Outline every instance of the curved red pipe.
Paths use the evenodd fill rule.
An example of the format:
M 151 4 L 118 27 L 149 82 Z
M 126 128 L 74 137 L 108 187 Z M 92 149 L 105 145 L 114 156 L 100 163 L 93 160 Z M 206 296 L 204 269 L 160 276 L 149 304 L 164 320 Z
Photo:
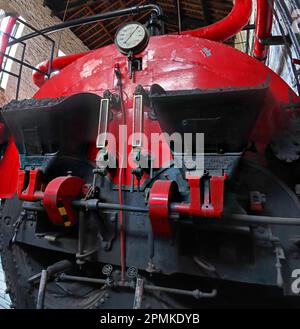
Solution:
M 199 29 L 182 32 L 182 35 L 187 35 L 222 42 L 232 37 L 242 30 L 248 23 L 252 12 L 252 0 L 236 0 L 232 10 L 227 17 L 216 23 Z M 274 0 L 257 0 L 257 16 L 255 40 L 253 55 L 258 59 L 263 61 L 266 57 L 268 52 L 268 46 L 262 44 L 261 40 L 269 37 L 271 33 L 273 17 L 273 12 Z M 76 60 L 87 54 L 85 53 L 81 53 L 55 58 L 52 62 L 52 71 L 56 71 L 62 69 Z M 33 82 L 40 88 L 46 81 L 46 76 L 39 72 L 33 72 Z M 44 72 L 48 72 L 50 61 L 46 61 L 38 65 L 38 69 Z M 3 57 L 0 55 L 0 65 L 1 63 L 1 56 L 3 62 Z
M 84 52 L 86 53 L 73 54 L 56 58 L 52 60 L 52 68 L 51 70 L 52 72 L 61 70 L 76 60 L 86 55 L 89 52 Z M 33 81 L 36 86 L 41 87 L 44 85 L 47 80 L 46 76 L 40 72 L 36 71 L 34 71 L 32 77 Z M 48 72 L 50 64 L 50 60 L 48 60 L 41 63 L 36 68 L 43 72 Z
M 232 37 L 238 33 L 244 27 L 248 24 L 252 11 L 252 0 L 236 0 L 233 8 L 229 15 L 222 20 L 216 23 L 206 27 L 194 30 L 182 32 L 183 35 L 189 35 L 201 38 L 217 41 L 224 41 Z M 70 64 L 77 59 L 85 55 L 87 53 L 82 53 L 56 58 L 52 62 L 52 71 L 61 70 L 66 66 Z M 41 87 L 46 81 L 46 76 L 39 72 L 35 71 L 33 74 L 33 81 L 36 86 Z M 44 72 L 48 72 L 49 68 L 50 61 L 46 61 L 36 66 L 39 70 Z
M 185 31 L 180 34 L 184 35 L 188 35 L 192 36 L 221 42 L 229 39 L 234 36 L 244 28 L 248 23 L 250 19 L 252 12 L 252 0 L 235 0 L 235 3 L 231 12 L 225 18 L 218 22 L 209 26 L 201 28 L 195 30 Z M 262 1 L 268 1 L 264 0 Z
M 9 40 L 9 36 L 11 35 L 16 22 L 16 18 L 12 16 L 10 16 L 9 18 L 8 16 L 8 21 L 6 26 L 4 30 L 0 32 L 2 32 L 2 34 L 0 38 L 0 68 L 1 70 L 2 66 L 4 59 L 4 55 L 6 51 Z
M 269 38 L 271 34 L 273 20 L 273 16 L 274 0 L 257 0 L 257 18 L 256 22 L 255 41 L 254 45 L 253 56 L 259 60 L 264 61 L 266 58 L 268 53 L 269 47 L 261 43 L 261 40 Z

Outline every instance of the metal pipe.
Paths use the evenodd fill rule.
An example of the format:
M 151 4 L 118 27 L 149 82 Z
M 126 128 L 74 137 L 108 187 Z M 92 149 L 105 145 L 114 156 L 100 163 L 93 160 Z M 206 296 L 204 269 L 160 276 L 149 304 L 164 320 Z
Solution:
M 240 222 L 244 222 L 249 224 L 253 223 L 258 224 L 265 224 L 284 225 L 300 225 L 300 218 L 279 217 L 261 216 L 252 215 L 240 214 L 233 214 L 225 217 L 226 219 Z
M 141 309 L 142 305 L 143 294 L 144 288 L 144 283 L 143 279 L 139 278 L 137 278 L 135 292 L 134 300 L 133 309 Z
M 56 274 L 60 272 L 66 271 L 72 268 L 72 264 L 70 261 L 66 260 L 62 260 L 50 266 L 46 269 L 47 273 L 47 278 L 49 278 Z M 40 272 L 30 277 L 27 281 L 30 283 L 34 283 L 36 280 L 41 278 L 42 272 Z
M 181 20 L 181 11 L 180 4 L 180 0 L 177 0 L 177 9 L 178 25 L 178 32 L 180 35 L 182 31 Z
M 46 288 L 48 277 L 48 275 L 47 270 L 42 270 L 41 275 L 40 283 L 38 292 L 36 309 L 43 309 L 44 307 L 44 302 L 45 298 Z
M 12 16 L 8 17 L 7 16 L 8 21 L 3 31 L 1 31 L 0 46 L 0 69 L 2 69 L 2 65 L 4 60 L 4 55 L 9 44 L 10 34 L 11 36 L 14 27 L 16 23 L 16 17 Z
M 157 5 L 153 4 L 146 4 L 148 5 L 137 6 L 104 13 L 102 13 L 95 15 L 76 19 L 60 23 L 56 25 L 50 26 L 43 29 L 38 32 L 33 32 L 22 37 L 9 43 L 9 46 L 19 42 L 22 42 L 35 37 L 41 34 L 45 35 L 63 30 L 69 28 L 71 28 L 82 25 L 90 24 L 101 21 L 117 17 L 126 16 L 148 11 L 153 11 L 157 13 L 157 15 L 162 16 L 163 12 L 161 8 Z
M 93 210 L 100 209 L 117 210 L 128 211 L 133 212 L 148 213 L 148 208 L 144 207 L 138 207 L 123 205 L 125 204 L 119 205 L 121 204 L 105 203 L 100 202 L 96 199 L 92 199 L 88 200 L 77 200 L 72 202 L 73 207 L 83 207 L 87 209 L 95 209 Z
M 103 209 L 110 210 L 121 210 L 131 212 L 148 213 L 149 211 L 147 207 L 139 207 L 123 205 L 110 203 L 104 203 L 100 202 L 96 199 L 91 199 L 87 200 L 76 200 L 72 202 L 72 206 L 76 208 L 83 208 L 91 210 Z M 23 209 L 31 211 L 36 211 L 41 212 L 45 211 L 45 208 L 35 202 L 26 202 L 26 200 L 23 204 Z
M 192 291 L 188 290 L 184 290 L 172 288 L 158 286 L 148 285 L 144 285 L 144 289 L 146 290 L 157 291 L 161 291 L 163 292 L 177 294 L 182 295 L 191 296 L 197 299 L 202 298 L 213 298 L 217 296 L 217 290 L 211 290 L 213 291 L 209 293 L 205 293 L 197 289 Z
M 5 53 L 0 51 L 0 59 L 2 56 L 7 58 L 13 61 L 30 69 L 35 70 L 39 72 L 43 75 L 47 75 L 49 73 L 41 71 L 33 66 L 32 66 L 24 61 L 18 59 L 9 55 L 5 54 Z
M 83 260 L 79 258 L 84 254 L 84 249 L 85 231 L 85 223 L 86 219 L 85 217 L 85 213 L 83 209 L 80 209 L 78 218 L 79 216 L 78 242 L 78 250 L 76 263 L 79 265 L 82 265 L 86 262 Z
M 52 64 L 52 66 L 50 60 L 45 61 L 39 64 L 36 68 L 37 70 L 34 71 L 32 75 L 32 79 L 35 85 L 40 88 L 44 85 L 47 80 L 47 76 L 40 72 L 48 72 L 48 74 L 50 74 L 55 71 L 59 71 L 73 62 L 78 59 L 86 55 L 89 52 L 84 52 L 86 53 L 73 54 L 66 56 L 60 57 L 53 59 Z M 51 72 L 49 72 L 49 71 L 51 67 Z
M 107 283 L 107 279 L 100 279 L 85 277 L 73 276 L 62 273 L 59 277 L 60 280 L 65 281 L 72 281 L 83 282 L 90 283 L 103 284 Z
M 227 40 L 234 36 L 242 30 L 248 23 L 250 19 L 252 12 L 252 0 L 236 0 L 233 8 L 229 15 L 222 20 L 214 24 L 194 30 L 187 31 L 180 33 L 183 35 L 189 35 L 195 37 L 207 39 L 222 42 Z
M 280 217 L 262 216 L 243 214 L 225 214 L 221 219 L 237 221 L 241 223 L 248 223 L 263 224 L 286 225 L 300 225 L 300 218 Z M 138 207 L 108 203 L 104 203 L 100 202 L 96 199 L 92 199 L 88 200 L 77 200 L 72 202 L 72 205 L 77 208 L 83 208 L 91 210 L 103 209 L 110 210 L 120 210 L 132 212 L 144 213 L 148 213 L 149 209 L 146 207 Z M 29 210 L 44 211 L 44 208 L 40 206 L 36 206 L 34 203 L 24 202 L 23 209 Z M 176 218 L 177 213 L 174 209 L 176 208 L 173 203 L 170 206 L 172 218 Z M 217 220 L 220 221 L 220 219 Z
M 257 0 L 257 16 L 256 23 L 255 40 L 253 54 L 254 57 L 261 61 L 265 61 L 267 57 L 269 46 L 262 43 L 262 40 L 268 39 L 271 35 L 273 19 L 274 0 Z
M 176 294 L 188 296 L 191 296 L 197 299 L 202 298 L 213 298 L 217 296 L 217 290 L 215 289 L 208 293 L 201 291 L 197 289 L 192 291 L 166 287 L 150 285 L 144 285 L 144 290 L 157 291 Z M 65 281 L 70 281 L 85 282 L 90 283 L 105 284 L 108 282 L 107 279 L 98 279 L 86 277 L 82 277 L 67 275 L 63 273 L 59 277 L 60 280 Z M 117 282 L 112 283 L 112 286 L 129 288 L 131 289 L 135 289 L 136 285 L 130 282 L 117 281 Z

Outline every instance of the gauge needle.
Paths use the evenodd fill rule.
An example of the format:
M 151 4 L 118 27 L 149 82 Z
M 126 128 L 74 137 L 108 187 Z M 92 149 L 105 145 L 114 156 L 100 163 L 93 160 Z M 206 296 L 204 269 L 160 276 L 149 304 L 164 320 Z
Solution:
M 127 42 L 132 36 L 138 28 L 138 25 L 135 29 L 129 36 L 124 43 L 126 44 Z

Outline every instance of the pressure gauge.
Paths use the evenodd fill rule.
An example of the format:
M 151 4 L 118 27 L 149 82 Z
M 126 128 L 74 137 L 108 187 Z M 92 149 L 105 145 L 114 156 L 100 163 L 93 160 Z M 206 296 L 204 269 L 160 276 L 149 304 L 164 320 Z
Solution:
M 121 53 L 126 55 L 131 53 L 132 54 L 137 54 L 143 51 L 147 47 L 149 40 L 149 34 L 147 29 L 141 24 L 137 22 L 131 22 L 122 26 L 116 33 L 115 39 L 115 43 L 117 47 Z

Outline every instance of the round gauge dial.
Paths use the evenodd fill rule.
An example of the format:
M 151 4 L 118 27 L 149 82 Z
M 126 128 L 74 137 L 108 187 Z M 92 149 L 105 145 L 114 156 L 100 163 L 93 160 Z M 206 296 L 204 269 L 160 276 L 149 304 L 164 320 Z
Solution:
M 128 54 L 130 53 L 136 54 L 141 52 L 147 47 L 149 40 L 149 35 L 148 30 L 141 24 L 136 22 L 132 22 L 124 25 L 117 31 L 115 39 L 115 43 L 120 52 L 124 54 Z

